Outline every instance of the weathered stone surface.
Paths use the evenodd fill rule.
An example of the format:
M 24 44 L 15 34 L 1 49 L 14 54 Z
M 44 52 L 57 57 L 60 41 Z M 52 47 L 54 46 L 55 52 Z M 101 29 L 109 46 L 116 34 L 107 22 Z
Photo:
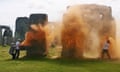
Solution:
M 91 4 L 86 4 L 82 5 L 76 5 L 69 7 L 63 17 L 63 22 L 62 39 L 62 47 L 63 45 L 62 53 L 62 57 L 67 58 L 81 58 L 85 57 L 92 58 L 96 58 L 100 57 L 101 51 L 105 41 L 109 38 L 111 42 L 111 46 L 110 50 L 112 58 L 115 56 L 114 46 L 115 44 L 115 25 L 114 20 L 111 13 L 111 7 L 99 5 Z
M 10 45 L 10 44 L 12 40 L 12 31 L 9 26 L 7 26 L 1 25 L 0 28 L 0 44 L 3 45 L 5 44 L 5 40 L 6 41 L 6 45 Z M 1 31 L 4 29 L 4 32 Z M 3 38 L 7 37 L 6 38 L 6 39 Z
M 28 47 L 27 50 L 27 57 L 33 57 L 33 56 L 37 57 L 41 57 L 47 55 L 47 51 L 46 44 L 47 43 L 46 40 L 46 34 L 44 28 L 44 26 L 46 23 L 47 22 L 47 16 L 48 15 L 44 14 L 33 14 L 31 15 L 29 20 L 31 20 L 29 22 L 30 24 L 28 32 L 27 31 L 25 39 L 22 43 L 21 46 Z M 43 15 L 44 15 L 44 17 L 46 17 L 46 18 L 45 18 L 42 19 Z
M 15 33 L 15 37 L 16 41 L 18 39 L 24 40 L 25 36 L 26 31 L 27 32 L 29 24 L 28 23 L 29 19 L 26 17 L 18 17 L 16 20 L 16 26 Z

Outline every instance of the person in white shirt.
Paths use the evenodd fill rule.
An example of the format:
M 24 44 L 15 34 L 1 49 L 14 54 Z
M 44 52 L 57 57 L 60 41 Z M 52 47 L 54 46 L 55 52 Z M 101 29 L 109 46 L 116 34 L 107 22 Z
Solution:
M 20 40 L 19 38 L 16 42 L 16 47 L 15 58 L 17 58 L 18 60 L 20 53 Z
M 111 41 L 107 40 L 104 45 L 102 51 L 102 58 L 103 60 L 105 53 L 107 55 L 110 60 L 111 58 L 111 57 L 109 53 L 110 43 L 110 42 Z

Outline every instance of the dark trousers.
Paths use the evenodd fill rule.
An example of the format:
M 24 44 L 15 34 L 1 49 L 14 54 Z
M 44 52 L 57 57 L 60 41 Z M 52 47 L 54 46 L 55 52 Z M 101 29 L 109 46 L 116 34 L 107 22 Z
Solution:
M 15 54 L 10 54 L 12 55 L 12 59 L 15 59 Z
M 103 60 L 105 53 L 110 60 L 111 58 L 111 57 L 108 50 L 103 50 L 102 53 L 102 58 Z
M 15 58 L 18 59 L 20 54 L 20 50 L 18 48 L 15 52 Z

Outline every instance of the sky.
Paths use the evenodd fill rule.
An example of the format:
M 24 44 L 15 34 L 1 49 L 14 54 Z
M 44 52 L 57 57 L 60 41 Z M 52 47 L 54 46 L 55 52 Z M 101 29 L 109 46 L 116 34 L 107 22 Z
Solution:
M 112 13 L 113 17 L 117 20 L 120 20 L 120 8 L 119 3 L 120 5 L 120 0 L 0 0 L 0 25 L 6 25 L 10 26 L 13 31 L 15 28 L 15 21 L 17 17 L 25 17 L 25 16 L 29 17 L 30 14 L 35 13 L 47 13 L 48 15 L 49 22 L 50 21 L 60 21 L 64 12 L 65 12 L 67 6 L 77 4 L 98 4 L 110 6 L 112 7 Z

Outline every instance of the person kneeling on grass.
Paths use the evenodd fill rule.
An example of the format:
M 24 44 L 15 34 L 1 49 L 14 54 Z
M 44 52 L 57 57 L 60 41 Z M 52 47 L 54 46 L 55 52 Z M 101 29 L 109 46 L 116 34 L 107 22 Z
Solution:
M 109 53 L 110 43 L 110 42 L 111 41 L 107 40 L 104 45 L 102 51 L 102 60 L 104 58 L 104 54 L 106 54 L 110 60 L 111 58 L 111 57 Z
M 15 59 L 15 50 L 16 46 L 15 43 L 11 43 L 10 49 L 9 50 L 9 54 L 12 55 L 12 59 Z

